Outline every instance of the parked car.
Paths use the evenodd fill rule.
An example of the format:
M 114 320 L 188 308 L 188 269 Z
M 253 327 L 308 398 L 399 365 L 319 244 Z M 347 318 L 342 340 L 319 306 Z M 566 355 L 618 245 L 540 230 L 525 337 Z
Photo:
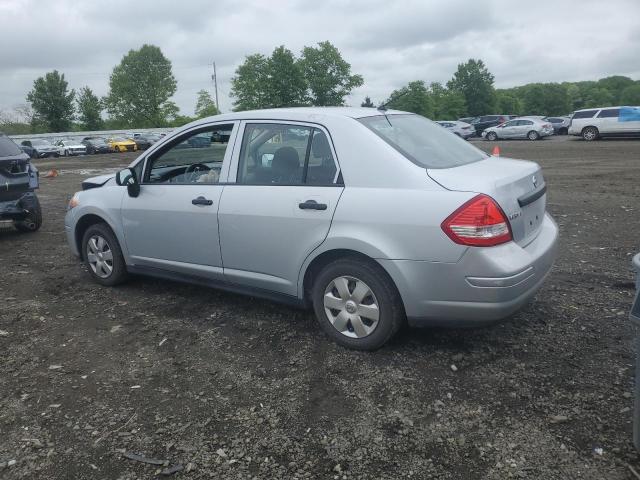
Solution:
M 59 151 L 58 147 L 54 145 L 50 142 L 46 140 L 42 139 L 34 139 L 30 140 L 23 140 L 21 143 L 22 146 L 30 147 L 32 154 L 32 158 L 59 157 Z
M 475 130 L 472 125 L 461 121 L 438 121 L 436 122 L 456 135 L 464 139 L 467 139 L 475 135 Z
M 552 124 L 548 122 L 529 117 L 520 117 L 506 122 L 497 126 L 491 127 L 486 129 L 481 133 L 484 139 L 493 141 L 500 139 L 522 139 L 537 140 L 554 134 L 554 130 Z
M 485 115 L 483 116 L 477 117 L 472 120 L 471 123 L 474 127 L 478 136 L 480 136 L 485 129 L 491 127 L 496 126 L 505 122 L 510 119 L 510 115 Z
M 636 106 L 621 106 L 617 107 L 596 108 L 577 110 L 572 116 L 568 132 L 570 135 L 581 136 L 584 140 L 591 141 L 604 137 L 615 137 L 640 136 L 640 107 Z
M 28 145 L 24 145 L 20 144 L 19 148 L 31 158 L 38 158 L 36 150 L 32 147 Z
M 109 153 L 113 151 L 109 144 L 104 138 L 100 137 L 85 137 L 81 142 L 86 148 L 88 154 Z
M 567 135 L 569 126 L 571 119 L 569 116 L 560 116 L 556 117 L 548 116 L 541 119 L 548 122 L 552 125 L 554 129 L 554 133 L 558 135 Z
M 64 224 L 71 251 L 83 259 L 94 281 L 109 286 L 123 282 L 129 272 L 198 283 L 313 308 L 323 331 L 335 341 L 349 348 L 372 350 L 385 344 L 407 320 L 410 325 L 478 325 L 507 317 L 527 303 L 542 284 L 554 261 L 558 228 L 546 210 L 546 184 L 537 163 L 492 157 L 419 115 L 368 108 L 335 107 L 331 108 L 300 108 L 237 112 L 202 119 L 177 129 L 120 172 L 87 180 L 71 200 Z M 223 130 L 229 133 L 229 142 L 200 148 L 176 148 L 197 136 L 208 137 Z
M 466 123 L 471 124 L 474 119 L 478 117 L 465 117 L 463 118 L 459 118 L 458 121 Z
M 149 148 L 162 137 L 158 135 L 152 134 L 136 134 L 132 140 L 136 143 L 138 150 L 145 150 Z
M 107 138 L 107 142 L 112 150 L 112 151 L 117 152 L 136 151 L 137 147 L 136 143 L 131 139 L 119 136 L 116 136 Z
M 20 147 L 4 134 L 0 132 L 0 222 L 12 222 L 16 229 L 21 232 L 33 232 L 39 229 L 42 223 L 42 215 L 40 205 L 35 191 L 39 185 L 38 170 L 30 163 L 30 158 Z
M 83 155 L 87 153 L 87 149 L 85 145 L 78 141 L 74 139 L 61 139 L 56 141 L 54 145 L 58 147 L 60 155 L 65 156 L 70 156 Z

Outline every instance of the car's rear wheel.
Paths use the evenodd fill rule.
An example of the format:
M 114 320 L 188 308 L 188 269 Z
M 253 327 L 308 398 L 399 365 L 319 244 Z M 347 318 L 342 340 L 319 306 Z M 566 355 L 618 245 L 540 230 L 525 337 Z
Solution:
M 498 138 L 496 133 L 494 132 L 488 132 L 486 136 L 487 140 L 494 141 Z
M 582 131 L 582 138 L 586 141 L 593 141 L 597 139 L 599 135 L 599 130 L 595 127 L 589 126 L 591 127 L 585 127 Z
M 29 200 L 28 205 L 21 205 L 29 211 L 28 215 L 22 220 L 14 222 L 14 225 L 17 230 L 24 233 L 34 232 L 40 229 L 42 222 L 42 213 L 40 204 L 38 198 L 34 195 Z
M 528 132 L 527 137 L 529 140 L 534 141 L 539 139 L 540 137 L 540 136 L 537 131 L 531 130 L 533 131 Z
M 118 241 L 110 228 L 105 223 L 99 223 L 91 226 L 87 229 L 83 236 L 82 245 L 82 250 L 83 258 L 91 275 L 96 282 L 106 286 L 111 286 L 119 284 L 125 281 L 127 277 L 126 265 Z
M 346 347 L 359 350 L 374 350 L 379 348 L 392 338 L 406 319 L 401 301 L 396 288 L 382 268 L 372 263 L 355 259 L 339 259 L 325 266 L 314 280 L 312 291 L 314 311 L 323 331 L 337 343 Z

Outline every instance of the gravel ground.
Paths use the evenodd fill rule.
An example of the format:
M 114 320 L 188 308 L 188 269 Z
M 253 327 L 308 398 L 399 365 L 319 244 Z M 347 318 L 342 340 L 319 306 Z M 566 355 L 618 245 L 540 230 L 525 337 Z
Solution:
M 113 289 L 96 286 L 66 247 L 63 224 L 66 203 L 83 178 L 127 164 L 135 156 L 127 154 L 39 161 L 42 173 L 55 165 L 61 175 L 43 179 L 40 194 L 46 222 L 37 234 L 20 235 L 5 227 L 0 237 L 0 478 L 148 479 L 175 471 L 174 477 L 230 479 L 266 478 L 567 479 L 634 479 L 640 460 L 631 443 L 633 366 L 632 329 L 627 318 L 633 294 L 630 258 L 640 247 L 640 140 L 586 142 L 564 137 L 535 142 L 522 141 L 500 142 L 502 155 L 540 161 L 549 185 L 548 207 L 561 227 L 560 256 L 545 286 L 530 305 L 504 323 L 484 329 L 450 330 L 438 329 L 404 330 L 390 345 L 374 353 L 350 352 L 331 343 L 320 331 L 311 313 L 214 290 L 141 277 Z M 476 142 L 489 152 L 494 143 Z

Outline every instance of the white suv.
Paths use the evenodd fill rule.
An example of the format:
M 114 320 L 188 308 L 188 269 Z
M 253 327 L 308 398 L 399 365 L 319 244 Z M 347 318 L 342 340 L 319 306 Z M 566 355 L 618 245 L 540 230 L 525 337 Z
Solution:
M 568 133 L 571 135 L 582 136 L 584 140 L 591 141 L 606 136 L 612 137 L 631 136 L 640 136 L 640 107 L 621 106 L 617 107 L 596 108 L 577 110 L 573 115 L 569 127 Z

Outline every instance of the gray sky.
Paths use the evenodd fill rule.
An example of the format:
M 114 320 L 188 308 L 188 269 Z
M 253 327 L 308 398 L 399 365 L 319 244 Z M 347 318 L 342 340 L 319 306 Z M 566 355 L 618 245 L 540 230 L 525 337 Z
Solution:
M 460 62 L 481 57 L 495 76 L 497 87 L 508 87 L 530 82 L 589 80 L 619 73 L 640 80 L 640 0 L 532 0 L 528 1 L 508 0 L 395 0 L 242 0 L 135 0 L 0 0 L 0 110 L 9 110 L 24 101 L 34 79 L 55 68 L 64 73 L 72 89 L 87 85 L 99 95 L 106 95 L 110 71 L 128 50 L 149 43 L 159 46 L 172 63 L 179 87 L 174 99 L 184 114 L 192 115 L 197 91 L 203 88 L 213 92 L 211 77 L 213 59 L 217 63 L 221 109 L 230 110 L 229 80 L 246 55 L 258 52 L 268 54 L 281 43 L 298 55 L 303 46 L 327 40 L 336 45 L 355 72 L 364 75 L 365 82 L 347 101 L 358 106 L 367 94 L 378 104 L 394 89 L 416 79 L 447 82 Z

